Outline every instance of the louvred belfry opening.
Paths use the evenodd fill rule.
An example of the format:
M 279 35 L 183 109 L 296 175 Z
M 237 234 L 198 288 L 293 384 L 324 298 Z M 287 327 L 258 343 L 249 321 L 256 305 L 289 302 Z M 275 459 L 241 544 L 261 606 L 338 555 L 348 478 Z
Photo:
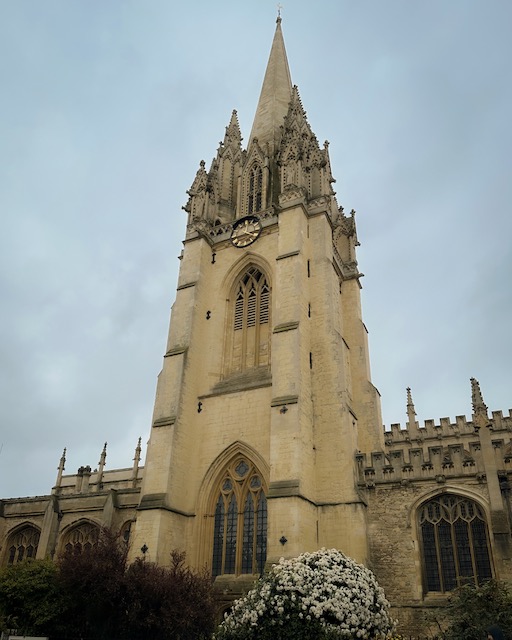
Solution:
M 243 371 L 247 369 L 269 365 L 269 322 L 270 288 L 267 278 L 264 273 L 256 267 L 252 266 L 244 272 L 238 280 L 235 288 L 234 317 L 232 328 L 231 372 Z
M 251 170 L 249 181 L 248 206 L 247 210 L 249 215 L 255 213 L 256 213 L 262 209 L 262 199 L 263 181 L 262 170 L 259 165 L 255 164 Z

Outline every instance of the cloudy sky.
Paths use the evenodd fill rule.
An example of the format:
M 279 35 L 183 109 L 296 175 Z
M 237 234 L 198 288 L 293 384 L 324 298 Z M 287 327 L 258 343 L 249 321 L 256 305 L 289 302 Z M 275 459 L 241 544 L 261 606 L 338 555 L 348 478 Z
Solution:
M 147 441 L 157 376 L 165 346 L 170 305 L 174 298 L 185 216 L 181 209 L 201 159 L 210 164 L 233 108 L 237 108 L 243 136 L 248 137 L 275 28 L 276 3 L 269 0 L 201 0 L 177 2 L 170 0 L 0 0 L 0 470 L 0 498 L 49 493 L 63 448 L 68 448 L 66 471 L 72 474 L 81 464 L 96 467 L 104 441 L 108 442 L 107 468 L 131 466 L 138 436 Z M 321 142 L 328 138 L 338 198 L 346 211 L 357 210 L 364 318 L 369 331 L 373 381 L 381 392 L 384 424 L 405 421 L 406 387 L 411 385 L 419 421 L 471 413 L 469 377 L 478 377 L 489 410 L 512 408 L 512 254 L 512 38 L 512 3 L 508 0 L 283 0 L 283 29 L 293 82 L 298 85 L 310 124 Z

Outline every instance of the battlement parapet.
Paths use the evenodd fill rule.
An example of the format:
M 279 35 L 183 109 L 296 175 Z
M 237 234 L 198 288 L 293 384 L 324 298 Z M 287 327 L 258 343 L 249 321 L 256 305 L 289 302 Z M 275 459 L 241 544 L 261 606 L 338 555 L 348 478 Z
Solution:
M 456 440 L 465 436 L 474 436 L 475 432 L 475 426 L 472 420 L 466 420 L 466 416 L 461 415 L 455 417 L 455 422 L 451 422 L 450 417 L 441 418 L 437 425 L 434 420 L 425 420 L 423 427 L 416 423 L 412 425 L 408 424 L 404 428 L 399 424 L 392 424 L 390 430 L 384 431 L 384 436 L 386 447 L 393 446 L 402 443 L 414 442 L 419 443 L 429 440 L 451 439 Z M 493 411 L 489 423 L 493 432 L 505 431 L 506 432 L 512 432 L 512 408 L 507 416 L 501 411 Z

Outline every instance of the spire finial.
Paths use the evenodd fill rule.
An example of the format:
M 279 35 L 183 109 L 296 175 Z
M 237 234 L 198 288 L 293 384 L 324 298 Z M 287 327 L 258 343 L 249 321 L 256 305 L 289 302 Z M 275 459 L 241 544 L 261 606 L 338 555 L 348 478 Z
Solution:
M 473 411 L 475 415 L 485 415 L 487 418 L 487 407 L 484 403 L 480 388 L 479 382 L 475 378 L 471 378 L 470 381 L 471 382 L 472 398 Z
M 278 23 L 281 22 L 281 10 L 284 8 L 282 4 L 280 3 L 278 3 L 277 6 L 278 14 L 277 21 Z

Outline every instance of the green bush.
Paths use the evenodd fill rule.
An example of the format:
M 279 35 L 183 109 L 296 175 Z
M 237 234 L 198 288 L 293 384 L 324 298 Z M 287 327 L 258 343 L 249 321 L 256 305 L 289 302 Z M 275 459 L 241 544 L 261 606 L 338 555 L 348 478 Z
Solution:
M 450 598 L 448 605 L 439 624 L 443 630 L 443 635 L 446 640 L 481 640 L 487 638 L 487 629 L 492 625 L 497 625 L 503 631 L 505 638 L 512 639 L 512 595 L 507 585 L 501 582 L 492 580 L 478 587 L 471 585 L 464 586 L 456 590 Z
M 17 629 L 20 635 L 48 635 L 58 632 L 60 617 L 64 604 L 65 599 L 59 583 L 59 578 L 57 568 L 54 563 L 48 560 L 36 560 L 31 559 L 5 567 L 0 570 L 0 620 L 3 628 Z

